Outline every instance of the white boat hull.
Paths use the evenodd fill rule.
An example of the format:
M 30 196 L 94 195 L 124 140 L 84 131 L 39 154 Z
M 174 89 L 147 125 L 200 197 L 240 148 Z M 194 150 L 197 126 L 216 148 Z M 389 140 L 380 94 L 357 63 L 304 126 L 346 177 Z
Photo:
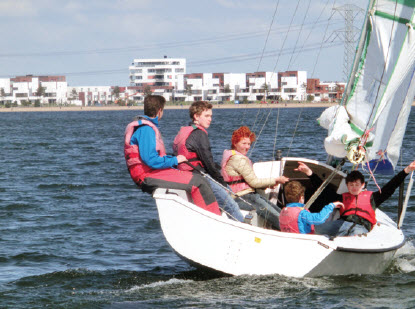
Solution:
M 179 256 L 196 264 L 231 275 L 261 275 L 276 274 L 295 277 L 332 275 L 365 274 L 380 274 L 391 264 L 396 250 L 404 244 L 404 236 L 401 231 L 393 227 L 393 222 L 384 222 L 377 226 L 366 236 L 340 237 L 330 240 L 326 236 L 295 234 L 263 229 L 227 219 L 208 212 L 188 202 L 174 194 L 166 194 L 164 189 L 158 189 L 153 196 L 156 200 L 162 229 L 167 241 Z M 379 215 L 384 214 L 378 211 Z
M 403 233 L 389 217 L 378 209 L 376 213 L 378 222 L 369 234 L 346 237 L 338 237 L 331 239 L 323 235 L 311 235 L 288 233 L 263 228 L 231 220 L 224 216 L 218 216 L 188 202 L 186 192 L 160 188 L 153 193 L 157 205 L 161 226 L 166 239 L 177 254 L 194 265 L 198 265 L 231 275 L 264 275 L 275 274 L 294 277 L 336 275 L 363 274 L 378 274 L 384 272 L 391 263 L 396 252 L 406 242 Z M 261 177 L 272 177 L 268 173 L 279 173 L 284 169 L 286 173 L 295 173 L 293 169 L 299 160 L 308 164 L 316 173 L 329 172 L 334 169 L 324 164 L 302 158 L 285 158 L 281 161 L 265 162 L 253 167 L 256 173 L 262 173 Z M 335 180 L 340 191 L 343 186 L 341 182 L 341 177 Z M 290 177 L 296 177 L 296 174 L 290 174 Z

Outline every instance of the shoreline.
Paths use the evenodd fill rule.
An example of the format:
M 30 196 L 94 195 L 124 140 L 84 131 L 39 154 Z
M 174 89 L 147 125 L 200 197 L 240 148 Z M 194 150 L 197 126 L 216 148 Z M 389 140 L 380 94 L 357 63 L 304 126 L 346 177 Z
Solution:
M 0 113 L 5 112 L 52 112 L 75 111 L 112 111 L 135 110 L 143 110 L 143 106 L 64 106 L 60 107 L 56 106 L 54 107 L 22 107 L 0 108 Z M 212 104 L 214 109 L 226 109 L 249 108 L 296 108 L 307 107 L 305 108 L 314 107 L 329 107 L 338 104 L 336 103 L 280 103 L 276 104 Z M 166 105 L 164 109 L 188 109 L 190 105 L 184 105 L 180 106 L 176 105 Z
M 143 110 L 143 106 L 64 106 L 60 107 L 56 106 L 57 107 L 22 107 L 0 108 L 0 113 L 15 112 L 53 112 L 76 111 L 112 111 Z M 338 103 L 310 103 L 289 103 L 267 104 L 213 104 L 213 109 L 226 109 L 249 108 L 323 108 L 338 105 Z M 188 109 L 189 105 L 175 106 L 177 105 L 166 105 L 164 109 Z M 415 102 L 411 104 L 415 107 Z

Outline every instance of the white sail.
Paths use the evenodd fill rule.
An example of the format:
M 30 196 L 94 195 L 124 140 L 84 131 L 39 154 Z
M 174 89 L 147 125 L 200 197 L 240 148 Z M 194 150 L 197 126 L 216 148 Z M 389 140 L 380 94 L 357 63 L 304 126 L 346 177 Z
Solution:
M 385 163 L 391 168 L 395 167 L 399 157 L 402 142 L 415 92 L 414 82 L 415 54 L 414 10 L 415 0 L 379 0 L 371 3 L 368 9 L 367 16 L 357 55 L 344 97 L 339 111 L 345 108 L 348 117 L 344 117 L 334 120 L 329 129 L 329 135 L 325 142 L 327 152 L 331 155 L 343 157 L 347 155 L 347 147 L 352 142 L 358 143 L 363 135 L 370 132 L 368 141 L 365 145 L 367 150 L 366 160 L 376 164 Z M 345 122 L 348 123 L 349 128 L 344 128 Z

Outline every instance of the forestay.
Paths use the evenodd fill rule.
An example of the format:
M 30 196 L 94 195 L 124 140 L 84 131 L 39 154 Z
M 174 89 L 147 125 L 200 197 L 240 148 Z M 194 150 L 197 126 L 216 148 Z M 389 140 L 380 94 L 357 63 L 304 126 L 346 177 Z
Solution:
M 325 141 L 325 147 L 328 154 L 338 157 L 345 157 L 352 146 L 360 144 L 365 135 L 368 139 L 364 145 L 366 149 L 366 156 L 365 161 L 378 168 L 382 166 L 392 172 L 398 160 L 407 122 L 415 92 L 414 82 L 415 52 L 414 12 L 415 0 L 380 0 L 370 2 L 355 59 L 343 100 L 338 108 L 327 112 L 320 119 L 321 123 L 330 119 L 327 113 L 336 114 L 335 120 L 326 126 L 329 130 L 329 135 Z

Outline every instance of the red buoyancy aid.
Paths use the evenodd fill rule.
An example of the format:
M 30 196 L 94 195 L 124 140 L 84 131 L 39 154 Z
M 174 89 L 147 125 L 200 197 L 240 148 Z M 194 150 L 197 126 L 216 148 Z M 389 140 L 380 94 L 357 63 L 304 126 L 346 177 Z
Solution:
M 233 192 L 236 193 L 243 190 L 251 188 L 241 175 L 237 176 L 231 176 L 226 172 L 226 168 L 227 163 L 231 157 L 232 156 L 238 154 L 244 156 L 244 155 L 235 150 L 224 150 L 221 165 L 221 173 L 224 179 L 230 186 Z M 252 162 L 248 159 L 251 166 L 252 166 Z
M 191 152 L 187 149 L 186 144 L 187 139 L 193 131 L 198 129 L 202 130 L 207 134 L 208 134 L 205 128 L 193 124 L 189 126 L 182 127 L 176 136 L 173 143 L 173 151 L 179 155 L 183 155 L 187 158 L 189 163 L 195 167 L 199 165 L 203 167 L 203 164 L 198 157 L 197 152 Z M 186 171 L 189 171 L 193 169 L 189 165 L 185 163 L 178 164 L 178 169 Z
M 302 210 L 310 211 L 301 207 L 284 207 L 280 213 L 279 219 L 280 227 L 281 231 L 285 232 L 296 233 L 300 233 L 299 227 L 298 224 L 298 219 L 300 214 Z M 308 234 L 314 234 L 314 225 L 311 225 L 311 232 Z
M 373 192 L 369 191 L 363 191 L 357 196 L 353 195 L 348 192 L 342 194 L 343 200 L 344 208 L 339 208 L 341 217 L 346 217 L 350 215 L 356 215 L 365 219 L 370 222 L 372 226 L 376 224 L 377 220 L 376 219 L 375 211 L 371 204 L 371 197 Z
M 139 127 L 143 125 L 147 125 L 151 127 L 155 132 L 156 138 L 156 149 L 160 157 L 167 155 L 166 154 L 164 143 L 161 134 L 156 125 L 152 122 L 143 117 L 139 117 L 138 121 L 134 121 L 128 124 L 125 131 L 124 146 L 124 153 L 128 170 L 129 170 L 131 176 L 136 183 L 137 181 L 137 177 L 141 179 L 145 178 L 145 175 L 153 170 L 149 166 L 145 165 L 140 156 L 139 151 L 138 145 L 130 145 L 131 138 L 134 133 Z M 132 174 L 132 168 L 134 168 L 134 172 Z

